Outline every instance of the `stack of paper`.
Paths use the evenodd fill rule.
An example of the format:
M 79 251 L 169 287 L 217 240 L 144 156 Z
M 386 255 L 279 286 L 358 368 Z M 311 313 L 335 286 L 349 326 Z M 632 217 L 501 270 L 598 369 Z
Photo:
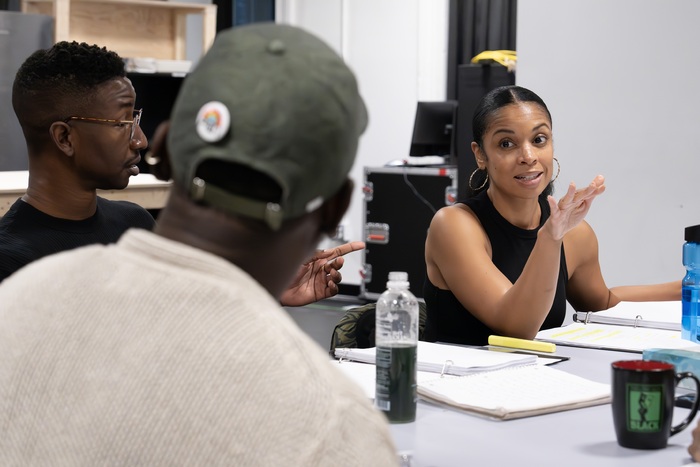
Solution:
M 530 365 L 457 377 L 448 376 L 418 383 L 418 393 L 422 398 L 471 412 L 503 420 L 519 418 L 603 404 L 611 400 L 610 385 L 596 382 L 546 366 Z
M 494 370 L 513 366 L 537 364 L 537 355 L 496 352 L 473 348 L 420 341 L 417 348 L 417 370 L 428 372 L 452 375 L 466 375 L 478 372 Z M 335 348 L 335 358 L 375 364 L 376 347 L 362 349 L 352 348 Z
M 192 62 L 188 60 L 171 60 L 142 57 L 130 58 L 125 59 L 126 69 L 128 72 L 149 73 L 166 73 L 179 74 L 183 75 L 188 73 L 192 67 Z

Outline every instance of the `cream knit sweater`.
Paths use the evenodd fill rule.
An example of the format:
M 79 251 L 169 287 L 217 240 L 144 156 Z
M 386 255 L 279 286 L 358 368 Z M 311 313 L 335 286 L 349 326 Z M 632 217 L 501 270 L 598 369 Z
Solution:
M 396 464 L 397 457 L 384 416 L 374 409 L 361 390 L 329 364 L 327 354 L 305 335 L 271 296 L 246 273 L 221 258 L 142 230 L 129 230 L 116 245 L 87 247 L 38 260 L 4 281 L 0 289 L 0 466 L 178 466 L 182 465 L 291 466 L 376 466 Z

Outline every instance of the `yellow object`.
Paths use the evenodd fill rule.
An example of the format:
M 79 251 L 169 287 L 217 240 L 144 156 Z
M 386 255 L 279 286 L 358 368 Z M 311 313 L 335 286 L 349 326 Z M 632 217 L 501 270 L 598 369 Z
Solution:
M 518 349 L 535 351 L 552 353 L 556 351 L 556 345 L 553 343 L 528 340 L 492 335 L 488 339 L 488 344 L 491 345 Z
M 506 67 L 510 71 L 514 71 L 517 64 L 517 56 L 516 51 L 510 50 L 489 50 L 480 53 L 471 59 L 471 63 L 481 63 L 496 62 Z

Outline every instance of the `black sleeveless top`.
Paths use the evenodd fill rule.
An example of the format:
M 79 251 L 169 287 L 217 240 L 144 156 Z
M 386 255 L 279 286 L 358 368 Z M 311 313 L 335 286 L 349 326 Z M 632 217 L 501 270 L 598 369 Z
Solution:
M 544 196 L 539 199 L 542 214 L 539 226 L 533 230 L 525 230 L 512 225 L 497 212 L 485 190 L 464 202 L 476 215 L 483 227 L 491 243 L 492 249 L 492 262 L 513 284 L 518 279 L 536 242 L 538 232 L 550 214 L 549 206 Z M 425 340 L 474 345 L 487 345 L 488 335 L 497 334 L 466 310 L 451 291 L 440 289 L 433 285 L 426 276 L 424 287 L 424 298 L 427 308 L 427 317 L 425 331 Z M 566 312 L 566 286 L 568 279 L 564 250 L 562 244 L 559 274 L 554 302 L 541 328 L 546 329 L 562 325 Z

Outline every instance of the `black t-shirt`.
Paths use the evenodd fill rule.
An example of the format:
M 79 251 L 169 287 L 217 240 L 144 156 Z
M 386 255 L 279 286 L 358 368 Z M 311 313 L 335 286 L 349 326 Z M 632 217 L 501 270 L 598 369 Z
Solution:
M 476 214 L 490 241 L 492 248 L 492 262 L 513 284 L 519 278 L 537 239 L 537 233 L 550 215 L 549 206 L 545 198 L 541 197 L 539 201 L 542 213 L 539 227 L 532 230 L 525 230 L 511 224 L 496 211 L 486 192 L 486 190 L 463 202 Z M 425 340 L 474 345 L 487 345 L 488 336 L 496 333 L 475 317 L 460 303 L 451 291 L 439 289 L 426 278 L 424 289 L 424 298 L 427 308 Z M 566 287 L 568 280 L 564 249 L 562 244 L 559 274 L 554 302 L 541 328 L 546 329 L 562 325 L 566 312 Z
M 95 214 L 88 219 L 76 221 L 51 217 L 19 199 L 14 203 L 6 214 L 0 218 L 0 281 L 27 264 L 50 254 L 92 244 L 107 244 L 116 242 L 128 228 L 140 228 L 151 230 L 155 224 L 153 217 L 143 208 L 133 203 L 124 201 L 113 201 L 97 197 L 97 206 Z

